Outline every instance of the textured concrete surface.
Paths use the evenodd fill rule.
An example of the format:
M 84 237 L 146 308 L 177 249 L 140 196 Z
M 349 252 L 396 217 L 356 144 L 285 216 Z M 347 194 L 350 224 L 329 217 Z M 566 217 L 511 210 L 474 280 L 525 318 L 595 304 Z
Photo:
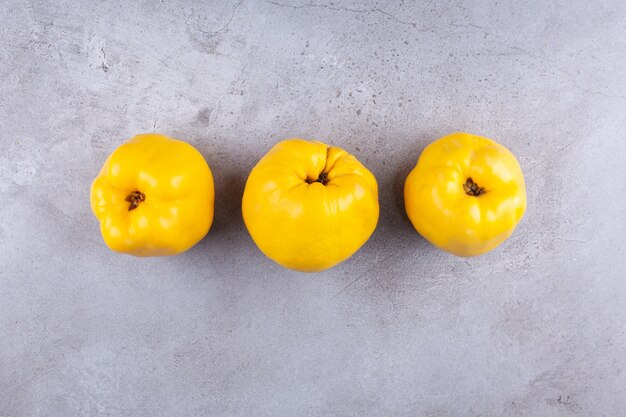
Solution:
M 0 5 L 0 196 L 0 416 L 432 416 L 622 416 L 626 407 L 626 80 L 626 4 L 622 1 L 457 1 L 451 2 L 339 1 L 312 3 L 282 0 L 97 2 L 4 0 Z M 277 140 L 296 135 L 330 141 L 355 153 L 378 177 L 382 209 L 379 227 L 369 242 L 350 260 L 324 273 L 309 275 L 285 271 L 262 256 L 246 233 L 239 210 L 244 181 L 255 161 Z M 135 133 L 155 130 L 190 141 L 205 155 L 217 179 L 216 223 L 207 238 L 184 255 L 162 259 L 136 259 L 111 253 L 104 245 L 88 205 L 89 186 L 108 153 Z M 476 259 L 459 259 L 436 250 L 413 231 L 402 210 L 402 182 L 426 143 L 458 129 L 497 138 L 517 155 L 526 174 L 529 202 L 527 213 L 515 234 L 496 251 Z

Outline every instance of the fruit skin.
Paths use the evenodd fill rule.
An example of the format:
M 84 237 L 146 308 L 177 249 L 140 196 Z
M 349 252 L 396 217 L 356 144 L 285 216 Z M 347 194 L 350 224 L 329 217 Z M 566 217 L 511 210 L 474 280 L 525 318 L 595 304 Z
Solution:
M 249 175 L 243 195 L 242 210 L 244 221 L 253 240 L 264 254 L 284 267 L 304 272 L 320 271 L 331 267 L 351 256 L 366 242 L 376 228 L 379 214 L 377 179 L 356 158 L 342 149 L 319 142 L 295 138 L 279 142 L 258 162 Z
M 494 249 L 511 235 L 526 210 L 526 195 L 524 178 L 518 162 L 512 153 L 503 146 L 487 138 L 462 132 L 457 132 L 441 138 L 426 147 L 420 156 L 416 166 L 407 177 L 404 188 L 405 208 L 408 216 L 416 230 L 431 243 L 443 250 L 462 257 L 479 255 Z M 485 189 L 479 196 L 469 195 L 464 188 Z M 469 177 L 478 186 L 464 187 Z
M 91 185 L 90 201 L 93 214 L 100 222 L 101 234 L 108 247 L 114 251 L 139 256 L 164 256 L 178 254 L 192 247 L 206 235 L 212 223 L 214 211 L 214 186 L 212 173 L 203 156 L 192 146 L 182 141 L 158 134 L 151 133 L 137 135 L 116 149 L 106 160 L 100 172 Z M 141 201 L 136 192 L 143 193 L 146 200 Z

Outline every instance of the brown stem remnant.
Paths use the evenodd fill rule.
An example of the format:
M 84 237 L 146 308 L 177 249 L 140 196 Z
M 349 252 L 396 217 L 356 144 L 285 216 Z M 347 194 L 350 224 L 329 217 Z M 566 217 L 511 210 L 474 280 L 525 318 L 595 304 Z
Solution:
M 485 193 L 486 191 L 484 187 L 480 187 L 477 183 L 475 183 L 471 177 L 468 177 L 466 181 L 463 185 L 463 188 L 467 195 L 477 197 Z
M 326 185 L 329 181 L 327 172 L 323 172 L 321 173 L 320 173 L 318 178 L 316 179 L 307 178 L 305 181 L 309 184 L 311 184 L 315 182 L 318 182 L 322 184 L 322 185 Z
M 128 211 L 132 211 L 132 210 L 136 209 L 141 202 L 145 201 L 145 194 L 139 191 L 133 191 L 126 197 L 125 201 L 130 202 L 129 206 Z

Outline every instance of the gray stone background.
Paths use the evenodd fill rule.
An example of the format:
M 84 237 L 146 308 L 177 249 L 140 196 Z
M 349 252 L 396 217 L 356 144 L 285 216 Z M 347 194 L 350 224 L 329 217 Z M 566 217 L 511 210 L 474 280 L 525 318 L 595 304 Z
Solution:
M 0 416 L 576 416 L 623 416 L 626 411 L 626 149 L 626 3 L 622 1 L 380 1 L 302 0 L 45 2 L 4 0 L 0 4 Z M 245 178 L 257 159 L 278 140 L 296 135 L 330 142 L 351 151 L 375 173 L 380 185 L 381 216 L 377 231 L 357 254 L 333 270 L 311 275 L 285 271 L 262 255 L 246 232 L 239 210 Z M 140 259 L 114 254 L 105 247 L 88 203 L 89 186 L 107 155 L 133 134 L 155 130 L 192 142 L 208 160 L 216 179 L 216 218 L 210 234 L 190 252 L 172 258 Z M 459 129 L 498 139 L 517 155 L 527 178 L 528 212 L 513 236 L 498 249 L 479 258 L 461 259 L 436 250 L 414 232 L 403 211 L 402 185 L 422 149 L 432 140 Z

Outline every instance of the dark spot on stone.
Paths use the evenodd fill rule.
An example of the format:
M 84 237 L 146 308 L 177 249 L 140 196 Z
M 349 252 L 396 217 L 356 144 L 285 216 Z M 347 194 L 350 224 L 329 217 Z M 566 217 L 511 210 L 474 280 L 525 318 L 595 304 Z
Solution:
M 196 120 L 200 123 L 206 125 L 210 124 L 210 118 L 212 111 L 210 108 L 205 107 L 199 111 L 196 117 Z

